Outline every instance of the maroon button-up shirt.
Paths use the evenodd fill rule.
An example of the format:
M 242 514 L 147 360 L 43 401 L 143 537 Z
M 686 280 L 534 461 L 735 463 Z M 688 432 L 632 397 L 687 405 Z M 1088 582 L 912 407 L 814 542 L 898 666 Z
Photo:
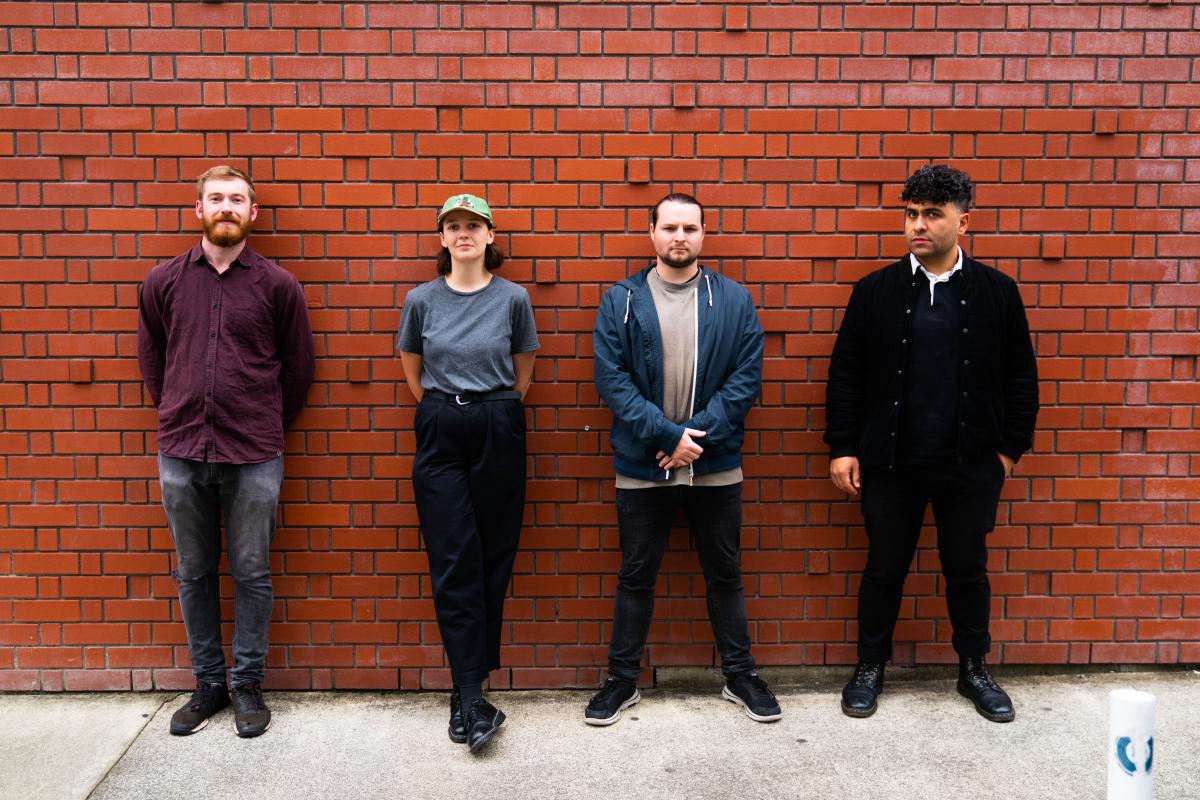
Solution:
M 301 411 L 314 374 L 314 354 L 310 322 L 301 286 L 290 273 L 245 246 L 233 264 L 222 274 L 215 272 L 199 243 L 189 251 L 152 269 L 141 286 L 139 300 L 138 355 L 140 370 L 158 413 L 158 451 L 170 457 L 233 464 L 261 463 L 282 454 L 284 430 Z

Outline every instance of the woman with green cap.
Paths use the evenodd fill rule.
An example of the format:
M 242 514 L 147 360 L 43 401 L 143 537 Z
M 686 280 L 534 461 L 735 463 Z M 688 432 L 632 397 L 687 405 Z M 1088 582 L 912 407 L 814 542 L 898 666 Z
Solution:
M 449 738 L 475 752 L 496 733 L 505 716 L 482 696 L 482 685 L 491 670 L 499 668 L 503 604 L 516 555 L 523 514 L 526 468 L 524 396 L 531 383 L 535 351 L 539 347 L 529 295 L 524 288 L 493 273 L 504 260 L 494 243 L 495 229 L 491 210 L 483 198 L 461 193 L 447 199 L 436 217 L 441 246 L 437 261 L 438 278 L 412 289 L 405 298 L 397 345 L 409 387 L 418 402 L 413 424 L 417 440 L 412 479 L 421 532 L 429 561 L 436 616 L 454 682 L 450 703 Z

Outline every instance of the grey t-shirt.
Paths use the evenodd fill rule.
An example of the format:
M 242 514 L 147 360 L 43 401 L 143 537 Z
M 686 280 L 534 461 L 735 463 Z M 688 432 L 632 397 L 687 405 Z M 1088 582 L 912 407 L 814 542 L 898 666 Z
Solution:
M 468 293 L 452 290 L 441 277 L 416 287 L 408 293 L 403 309 L 396 350 L 423 356 L 421 383 L 422 388 L 450 394 L 481 393 L 514 388 L 515 380 L 511 354 L 534 351 L 539 347 L 530 299 L 523 287 L 494 274 L 489 283 L 481 289 Z

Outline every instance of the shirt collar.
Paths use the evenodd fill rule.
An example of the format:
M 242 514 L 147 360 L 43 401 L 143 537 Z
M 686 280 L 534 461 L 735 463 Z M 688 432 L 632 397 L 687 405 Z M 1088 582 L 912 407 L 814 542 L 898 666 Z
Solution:
M 243 248 L 230 266 L 240 266 L 249 268 L 258 257 L 251 249 L 249 242 L 246 242 Z M 206 265 L 208 264 L 201 242 L 197 242 L 190 251 L 189 256 L 190 262 Z
M 930 304 L 932 307 L 934 300 L 935 288 L 938 283 L 949 281 L 952 276 L 962 268 L 963 264 L 963 254 L 961 248 L 958 248 L 958 257 L 953 267 L 949 270 L 939 275 L 933 275 L 927 271 L 914 254 L 910 253 L 910 264 L 914 278 L 918 270 L 924 273 L 928 280 L 930 296 Z
M 939 282 L 947 280 L 956 272 L 962 268 L 963 264 L 963 253 L 960 246 L 957 250 L 957 259 L 953 267 L 948 271 L 940 275 L 936 276 L 928 272 L 917 258 L 915 254 L 910 253 L 910 266 L 914 277 L 919 269 L 924 271 L 931 282 Z
M 954 266 L 950 267 L 949 272 L 942 272 L 941 275 L 932 275 L 918 259 L 916 254 L 912 253 L 908 253 L 908 266 L 911 266 L 913 275 L 917 275 L 917 270 L 923 270 L 929 277 L 930 281 L 948 281 L 952 275 L 962 269 L 962 248 L 958 247 L 959 259 L 954 262 Z

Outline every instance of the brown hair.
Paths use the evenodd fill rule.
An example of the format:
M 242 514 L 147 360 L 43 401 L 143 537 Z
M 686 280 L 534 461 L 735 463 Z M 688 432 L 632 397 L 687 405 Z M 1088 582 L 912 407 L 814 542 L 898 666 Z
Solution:
M 692 195 L 680 192 L 674 192 L 665 196 L 656 203 L 651 210 L 650 221 L 652 229 L 656 227 L 659 209 L 661 205 L 667 202 L 674 202 L 693 205 L 697 206 L 700 210 L 701 226 L 703 226 L 704 209 L 701 203 Z
M 198 199 L 203 199 L 205 182 L 214 179 L 240 179 L 246 182 L 249 189 L 249 199 L 252 205 L 255 201 L 255 190 L 253 182 L 246 173 L 236 168 L 226 165 L 219 165 L 210 168 L 200 175 L 197 180 L 197 193 Z

